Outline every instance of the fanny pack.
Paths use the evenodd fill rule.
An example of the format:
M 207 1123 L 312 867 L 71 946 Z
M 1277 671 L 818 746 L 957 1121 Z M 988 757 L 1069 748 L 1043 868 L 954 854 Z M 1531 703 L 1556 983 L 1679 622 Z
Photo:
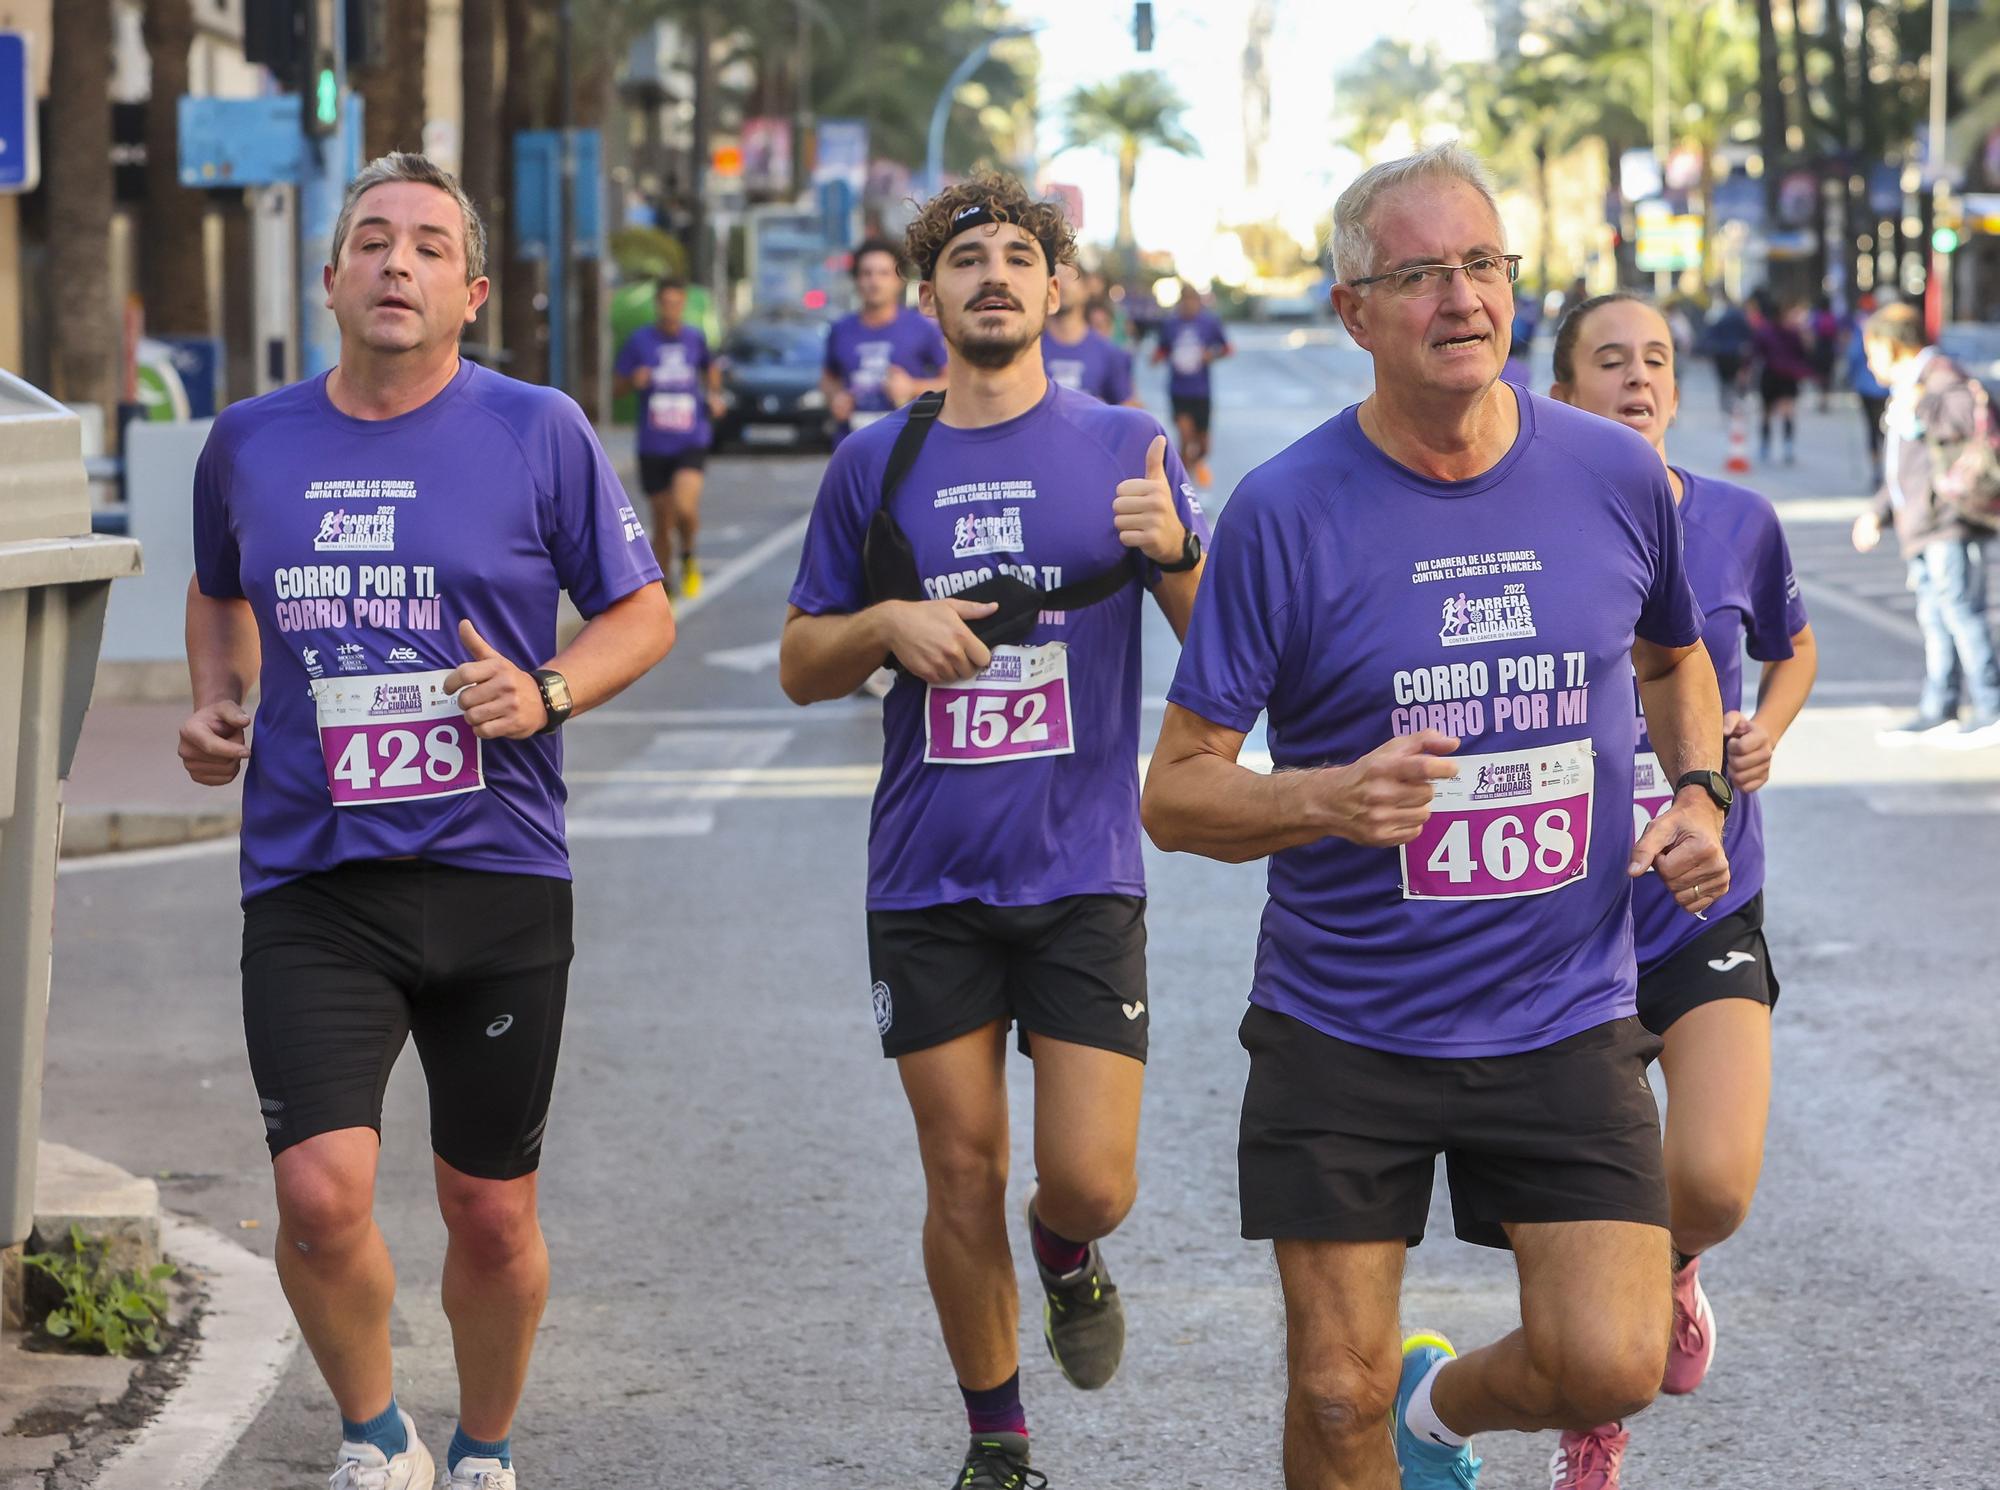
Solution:
M 871 605 L 890 600 L 927 600 L 913 546 L 889 508 L 896 491 L 907 476 L 942 409 L 945 393 L 933 389 L 921 395 L 910 404 L 908 421 L 899 433 L 884 470 L 879 501 L 863 541 L 863 563 Z M 995 603 L 993 615 L 964 623 L 987 648 L 1021 642 L 1032 632 L 1041 612 L 1080 610 L 1112 597 L 1138 578 L 1130 562 L 1123 562 L 1095 576 L 1050 590 L 1040 590 L 1011 575 L 996 575 L 962 590 L 954 597 L 975 603 Z M 884 664 L 898 671 L 906 671 L 892 653 Z

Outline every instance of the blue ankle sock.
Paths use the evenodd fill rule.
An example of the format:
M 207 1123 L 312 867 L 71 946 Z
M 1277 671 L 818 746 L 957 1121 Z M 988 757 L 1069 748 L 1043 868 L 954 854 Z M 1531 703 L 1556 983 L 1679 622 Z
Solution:
M 970 1430 L 975 1435 L 1000 1432 L 1027 1433 L 1027 1424 L 1020 1394 L 1019 1371 L 995 1388 L 976 1390 L 960 1387 L 967 1411 Z
M 462 1459 L 475 1458 L 497 1460 L 503 1468 L 511 1468 L 510 1436 L 494 1441 L 484 1441 L 470 1437 L 460 1425 L 456 1427 L 447 1452 L 447 1475 L 454 1471 Z
M 408 1449 L 408 1435 L 403 1423 L 397 1403 L 394 1397 L 382 1413 L 364 1423 L 342 1418 L 343 1439 L 348 1442 L 371 1444 L 380 1450 L 386 1458 L 392 1458 Z

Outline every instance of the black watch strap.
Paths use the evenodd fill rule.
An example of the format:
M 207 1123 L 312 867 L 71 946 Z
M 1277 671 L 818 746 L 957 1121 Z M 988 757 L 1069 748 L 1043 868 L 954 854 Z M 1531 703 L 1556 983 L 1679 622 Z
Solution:
M 1200 536 L 1190 527 L 1185 529 L 1185 536 L 1181 554 L 1176 561 L 1155 564 L 1162 573 L 1182 573 L 1194 569 L 1201 561 L 1203 550 Z
M 1722 773 L 1708 770 L 1694 770 L 1682 774 L 1674 783 L 1675 795 L 1688 786 L 1699 786 L 1703 788 L 1722 812 L 1727 814 L 1734 804 L 1734 791 Z
M 537 733 L 553 733 L 563 725 L 573 712 L 573 703 L 566 680 L 562 674 L 552 669 L 537 669 L 530 674 L 535 679 L 548 715 L 547 721 Z

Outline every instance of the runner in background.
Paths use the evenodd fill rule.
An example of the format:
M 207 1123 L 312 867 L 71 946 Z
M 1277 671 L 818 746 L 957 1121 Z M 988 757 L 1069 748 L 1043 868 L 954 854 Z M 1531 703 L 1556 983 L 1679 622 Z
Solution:
M 1646 298 L 1629 292 L 1597 297 L 1578 306 L 1557 331 L 1553 397 L 1638 431 L 1661 456 L 1679 508 L 1688 576 L 1704 616 L 1703 642 L 1715 666 L 1724 714 L 1727 774 L 1736 794 L 1722 837 L 1731 872 L 1728 892 L 1698 921 L 1686 914 L 1657 875 L 1642 878 L 1632 890 L 1640 1020 L 1665 1042 L 1660 1059 L 1669 1094 L 1664 1146 L 1674 1245 L 1673 1330 L 1662 1391 L 1690 1393 L 1703 1381 L 1716 1350 L 1717 1323 L 1698 1273 L 1705 1254 L 1737 1231 L 1749 1213 L 1761 1168 L 1771 1082 L 1771 1017 L 1779 990 L 1763 931 L 1764 849 L 1760 790 L 1770 777 L 1774 752 L 1809 695 L 1816 672 L 1816 649 L 1778 515 L 1769 501 L 1754 491 L 1671 465 L 1665 443 L 1679 403 L 1675 349 L 1667 323 Z M 1592 1490 L 1591 1467 L 1621 1458 L 1631 1434 L 1620 1423 L 1564 1434 L 1555 1462 L 1555 1484 L 1563 1490 Z M 1634 832 L 1637 837 L 1672 797 L 1643 723 L 1635 772 Z M 1763 666 L 1754 709 L 1744 712 L 1742 660 L 1746 647 Z
M 1081 1389 L 1105 1386 L 1123 1359 L 1126 1318 L 1099 1241 L 1120 1225 L 1137 1195 L 1136 1149 L 1149 1020 L 1137 773 L 1142 605 L 1149 590 L 1178 634 L 1187 624 L 1199 580 L 1206 523 L 1157 419 L 1054 385 L 1045 373 L 1040 339 L 1075 241 L 1058 203 L 1033 201 L 1013 179 L 984 173 L 933 198 L 908 228 L 909 255 L 950 350 L 949 389 L 859 433 L 833 453 L 814 508 L 782 638 L 780 684 L 800 704 L 844 697 L 889 655 L 904 668 L 883 704 L 884 759 L 869 835 L 867 926 L 874 1023 L 910 1102 L 926 1185 L 923 1261 L 971 1433 L 955 1490 L 1018 1490 L 1047 1483 L 1030 1464 L 1018 1353 L 1019 1297 L 1006 1217 L 1010 1147 L 1006 1055 L 1009 1026 L 1034 1064 L 1034 1187 L 1027 1196 L 1027 1232 L 1043 1296 L 1042 1335 L 1063 1376 Z
M 851 431 L 866 427 L 927 389 L 942 387 L 947 355 L 936 323 L 906 304 L 901 249 L 884 239 L 868 239 L 854 249 L 851 271 L 861 309 L 838 319 L 829 331 L 821 383 L 833 421 L 835 445 Z
M 1130 377 L 1130 360 L 1118 348 L 1088 325 L 1085 312 L 1082 277 L 1070 266 L 1061 266 L 1057 274 L 1060 305 L 1049 317 L 1041 343 L 1047 377 L 1059 386 L 1083 392 L 1107 404 L 1136 404 Z
M 1786 465 L 1795 462 L 1795 421 L 1797 400 L 1802 384 L 1813 375 L 1804 340 L 1793 323 L 1798 317 L 1782 312 L 1766 291 L 1752 296 L 1746 310 L 1752 331 L 1751 350 L 1757 371 L 1760 406 L 1760 460 L 1770 461 L 1773 420 L 1780 424 Z
M 1119 360 L 1121 385 L 1128 391 L 1128 397 L 1122 401 L 1135 406 L 1141 406 L 1134 379 L 1134 360 L 1131 348 L 1119 339 L 1117 314 L 1109 299 L 1093 298 L 1086 307 L 1086 319 L 1091 329 L 1109 345 L 1114 356 Z
M 691 600 L 700 593 L 702 577 L 696 555 L 706 456 L 713 442 L 713 420 L 722 417 L 722 370 L 701 330 L 685 323 L 686 287 L 679 279 L 666 279 L 656 289 L 657 323 L 636 329 L 621 350 L 615 366 L 616 392 L 638 394 L 640 411 L 637 445 L 641 485 L 649 501 L 652 549 L 664 575 L 680 575 L 680 595 Z
M 1183 284 L 1174 314 L 1161 321 L 1157 329 L 1158 341 L 1153 361 L 1169 364 L 1169 396 L 1184 465 L 1203 489 L 1212 485 L 1212 474 L 1207 462 L 1213 404 L 1210 365 L 1233 352 L 1219 318 L 1204 306 L 1201 294 L 1191 285 Z

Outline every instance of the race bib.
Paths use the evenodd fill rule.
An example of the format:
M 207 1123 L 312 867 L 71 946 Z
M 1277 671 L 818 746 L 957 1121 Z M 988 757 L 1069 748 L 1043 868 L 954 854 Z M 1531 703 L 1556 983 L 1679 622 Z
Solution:
M 1563 744 L 1482 755 L 1452 757 L 1461 774 L 1437 783 L 1433 809 L 1420 835 L 1401 850 L 1404 898 L 1474 900 L 1524 897 L 1559 889 L 1586 877 L 1594 784 L 1593 754 L 1587 739 Z
M 329 678 L 312 681 L 321 744 L 332 802 L 338 807 L 362 806 L 449 796 L 483 789 L 481 742 L 443 685 L 449 670 Z
M 663 392 L 653 392 L 648 398 L 648 419 L 653 429 L 664 432 L 685 433 L 694 430 L 697 419 L 697 402 L 694 394 L 683 392 Z
M 1635 758 L 1633 806 L 1634 842 L 1672 802 L 1674 795 L 1671 783 L 1656 755 L 1649 751 L 1640 751 Z
M 926 763 L 977 765 L 1074 753 L 1066 642 L 1034 646 L 997 646 L 985 671 L 962 685 L 930 685 L 925 693 Z
M 1184 376 L 1190 376 L 1200 373 L 1206 365 L 1205 346 L 1197 340 L 1185 340 L 1176 343 L 1172 350 L 1170 360 L 1173 371 Z

